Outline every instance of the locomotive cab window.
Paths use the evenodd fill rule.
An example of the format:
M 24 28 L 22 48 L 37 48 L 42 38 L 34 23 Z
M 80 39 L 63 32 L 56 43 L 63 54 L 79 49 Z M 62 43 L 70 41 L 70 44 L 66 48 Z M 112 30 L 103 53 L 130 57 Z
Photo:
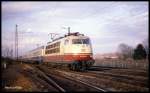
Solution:
M 83 44 L 89 44 L 89 39 L 82 39 Z
M 82 44 L 82 40 L 80 39 L 73 39 L 72 42 L 74 44 Z
M 72 40 L 72 44 L 89 44 L 89 39 L 88 38 L 86 39 L 74 39 Z

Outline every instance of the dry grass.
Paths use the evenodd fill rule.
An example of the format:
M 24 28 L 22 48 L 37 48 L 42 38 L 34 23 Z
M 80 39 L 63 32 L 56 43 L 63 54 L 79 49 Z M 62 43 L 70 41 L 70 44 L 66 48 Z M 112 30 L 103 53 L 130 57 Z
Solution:
M 7 67 L 7 69 L 3 70 L 2 75 L 2 79 L 3 91 L 9 91 L 7 92 L 12 91 L 10 92 L 17 91 L 37 91 L 38 89 L 34 83 L 31 79 L 23 75 L 25 74 L 19 72 L 24 69 L 22 69 L 23 67 L 24 66 L 17 64 L 19 65 L 10 65 L 8 69 Z

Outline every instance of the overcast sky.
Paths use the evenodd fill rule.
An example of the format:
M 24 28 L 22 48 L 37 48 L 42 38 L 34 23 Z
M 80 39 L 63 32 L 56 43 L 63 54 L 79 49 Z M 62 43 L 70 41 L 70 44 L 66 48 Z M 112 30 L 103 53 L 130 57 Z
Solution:
M 134 47 L 139 43 L 141 43 L 144 39 L 148 38 L 148 2 L 75 2 L 70 2 L 2 2 L 2 48 L 4 51 L 6 47 L 14 48 L 14 39 L 15 25 L 18 24 L 19 37 L 19 54 L 22 54 L 28 51 L 37 47 L 36 44 L 44 45 L 50 40 L 50 36 L 48 36 L 48 33 L 57 33 L 61 36 L 67 33 L 67 29 L 63 29 L 63 27 L 71 27 L 71 32 L 79 32 L 85 34 L 91 38 L 93 50 L 94 54 L 99 53 L 105 53 L 116 52 L 117 48 L 120 43 L 124 43 Z

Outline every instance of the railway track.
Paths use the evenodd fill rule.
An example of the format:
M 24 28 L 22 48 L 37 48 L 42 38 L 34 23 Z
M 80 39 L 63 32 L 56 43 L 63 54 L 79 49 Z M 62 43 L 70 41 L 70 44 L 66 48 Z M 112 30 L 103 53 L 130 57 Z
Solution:
M 63 71 L 56 69 L 56 73 L 58 72 L 63 74 L 65 76 L 70 76 L 70 77 L 83 80 L 85 82 L 87 82 L 92 85 L 103 87 L 105 89 L 107 89 L 107 91 L 122 91 L 120 90 L 121 88 L 123 92 L 123 90 L 128 90 L 130 87 L 130 91 L 136 91 L 134 90 L 142 91 L 140 90 L 145 91 L 149 90 L 147 89 L 149 88 L 144 85 L 140 85 L 139 82 L 137 86 L 136 81 L 134 84 L 134 80 L 132 83 L 132 80 L 128 79 L 130 80 L 122 80 L 122 78 L 115 78 L 117 77 L 108 76 L 104 75 L 106 76 L 101 75 L 100 77 L 94 76 L 96 75 L 91 75 L 88 73 L 89 74 L 81 72 L 64 71 Z M 121 79 L 121 81 L 119 80 Z
M 134 78 L 134 80 L 144 82 L 148 80 L 148 77 L 142 76 L 136 76 L 132 75 L 122 74 L 113 72 L 109 71 L 111 72 L 98 71 L 86 71 L 89 73 L 99 74 L 106 75 L 114 77 L 126 78 L 127 79 L 133 80 Z
M 24 73 L 30 77 L 31 77 L 33 81 L 38 82 L 36 81 L 40 82 L 35 84 L 38 86 L 42 86 L 43 88 L 42 92 L 43 91 L 47 90 L 45 91 L 49 92 L 47 91 L 58 92 L 66 92 L 63 88 L 58 85 L 54 80 L 49 77 L 43 72 L 36 68 L 32 66 L 32 67 L 29 68 L 25 70 L 24 70 L 23 74 Z
M 134 77 L 126 75 L 122 75 L 105 72 L 95 71 L 88 71 L 87 74 L 91 74 L 93 76 L 100 77 L 101 79 L 101 75 L 106 77 L 107 78 L 112 77 L 112 78 L 114 81 L 123 82 L 130 84 L 131 84 L 143 87 L 148 87 L 148 82 L 147 84 L 148 78 L 142 77 Z
M 100 72 L 104 71 L 102 72 L 108 72 L 120 74 L 126 75 L 139 76 L 147 77 L 148 75 L 147 71 L 148 72 L 147 70 L 143 70 L 131 69 L 115 68 L 116 67 L 104 67 L 98 66 L 94 66 L 90 68 L 87 70 L 92 71 L 102 71 Z
M 106 67 L 102 69 L 107 70 L 111 71 L 110 72 L 106 71 L 101 70 L 103 71 L 95 70 L 97 71 L 92 70 L 88 70 L 84 73 L 80 72 L 82 73 L 78 72 L 74 72 L 74 73 L 78 73 L 88 75 L 90 75 L 100 78 L 110 79 L 114 81 L 121 82 L 129 84 L 138 86 L 143 87 L 148 87 L 148 83 L 145 83 L 149 80 L 148 79 L 146 76 L 142 76 L 138 75 L 135 77 L 136 76 L 129 74 L 131 73 L 127 74 L 125 74 L 121 73 L 123 74 L 117 73 L 115 72 L 117 71 L 113 72 L 112 70 L 108 70 L 111 68 L 106 68 Z M 66 71 L 68 70 L 65 69 L 61 69 Z M 113 71 L 115 69 L 114 67 Z
M 135 85 L 143 87 L 148 87 L 148 82 L 147 84 L 148 80 L 148 75 L 146 74 L 149 74 L 145 71 L 140 72 L 142 71 L 136 71 L 129 69 L 123 69 L 113 68 L 109 68 L 103 67 L 105 68 L 99 68 L 98 66 L 98 69 L 94 69 L 94 67 L 88 70 L 87 71 L 88 73 L 98 77 L 101 75 L 102 76 L 106 76 L 106 78 L 110 76 L 111 78 L 112 76 L 113 80 L 117 80 L 121 82 L 125 82 L 126 83 Z
M 81 91 L 90 91 L 99 92 L 116 91 L 121 91 L 120 89 L 121 87 L 123 91 L 124 90 L 131 88 L 130 90 L 139 90 L 146 91 L 148 90 L 147 85 L 148 84 L 142 83 L 146 80 L 140 80 L 140 78 L 136 78 L 134 81 L 134 78 L 129 76 L 129 77 L 125 75 L 120 75 L 112 73 L 97 71 L 94 72 L 90 71 L 89 72 L 87 71 L 83 73 L 84 72 L 78 72 L 70 71 L 65 69 L 61 69 L 48 67 L 44 65 L 30 65 L 34 68 L 36 68 L 36 71 L 39 73 L 44 73 L 37 76 L 39 77 L 45 81 L 50 85 L 56 89 L 57 89 L 58 92 L 64 92 Z M 61 87 L 60 89 L 55 87 L 55 84 L 50 83 L 50 81 L 53 80 L 59 87 Z M 120 86 L 115 86 L 115 84 L 118 85 Z M 46 79 L 45 77 L 42 77 L 46 75 Z M 49 80 L 47 79 L 49 78 L 52 80 Z
M 43 68 L 38 67 L 39 69 L 45 73 L 46 73 L 47 77 L 48 76 L 57 82 L 59 85 L 64 86 L 64 90 L 65 88 L 67 92 L 76 91 L 87 91 L 102 92 L 107 92 L 107 90 L 101 88 L 87 83 L 81 80 L 75 78 L 69 77 L 60 76 L 60 74 L 58 77 L 58 75 L 46 72 Z M 66 85 L 67 84 L 69 85 Z

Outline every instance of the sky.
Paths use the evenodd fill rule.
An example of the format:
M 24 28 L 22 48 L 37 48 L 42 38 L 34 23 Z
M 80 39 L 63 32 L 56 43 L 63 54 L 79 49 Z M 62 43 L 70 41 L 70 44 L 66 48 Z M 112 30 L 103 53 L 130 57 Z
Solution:
M 2 55 L 4 55 L 6 48 L 14 49 L 15 25 L 18 25 L 19 55 L 23 55 L 28 51 L 33 49 L 37 47 L 37 43 L 39 46 L 44 45 L 51 40 L 48 34 L 51 33 L 58 33 L 57 37 L 62 36 L 67 33 L 67 29 L 64 29 L 64 27 L 71 27 L 71 32 L 79 32 L 86 35 L 90 37 L 92 44 L 93 52 L 94 54 L 101 53 L 109 53 L 116 52 L 119 44 L 124 43 L 133 47 L 136 47 L 137 44 L 142 42 L 144 39 L 148 38 L 148 14 L 149 16 L 148 7 L 148 2 L 144 1 L 128 2 L 116 2 L 118 1 L 100 2 L 96 1 L 96 2 L 77 2 L 70 1 L 72 2 L 53 1 L 39 2 L 11 1 L 4 1 L 0 4 L 2 4 L 2 42 Z

